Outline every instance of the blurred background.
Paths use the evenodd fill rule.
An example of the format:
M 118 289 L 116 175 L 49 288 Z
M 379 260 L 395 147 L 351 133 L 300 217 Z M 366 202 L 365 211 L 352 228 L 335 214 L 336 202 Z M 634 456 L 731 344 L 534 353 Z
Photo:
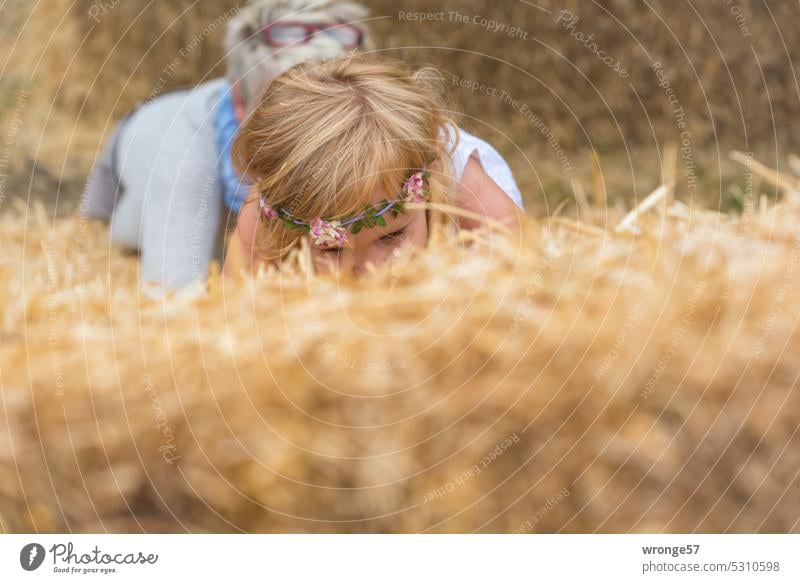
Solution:
M 575 213 L 583 193 L 591 203 L 630 207 L 662 182 L 665 167 L 675 169 L 678 197 L 732 213 L 742 209 L 743 169 L 729 159 L 730 150 L 750 152 L 761 162 L 782 169 L 799 146 L 795 133 L 800 91 L 794 69 L 800 50 L 796 3 L 776 0 L 583 0 L 488 1 L 470 0 L 370 0 L 376 49 L 390 56 L 437 67 L 449 82 L 451 105 L 461 125 L 493 143 L 510 160 L 531 214 Z M 224 74 L 222 40 L 225 22 L 241 3 L 236 0 L 50 0 L 43 2 L 8 0 L 0 7 L 0 126 L 4 140 L 0 158 L 1 200 L 44 198 L 57 214 L 72 212 L 94 158 L 117 120 L 140 100 Z

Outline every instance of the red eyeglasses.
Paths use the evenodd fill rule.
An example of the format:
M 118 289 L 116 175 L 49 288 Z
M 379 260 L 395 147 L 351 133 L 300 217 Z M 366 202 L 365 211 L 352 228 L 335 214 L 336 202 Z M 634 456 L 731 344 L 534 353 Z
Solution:
M 280 21 L 269 25 L 261 30 L 261 34 L 266 43 L 274 47 L 284 47 L 296 44 L 306 44 L 317 34 L 323 34 L 334 39 L 346 49 L 354 49 L 362 45 L 363 39 L 363 33 L 361 29 L 349 24 L 318 25 L 301 22 Z

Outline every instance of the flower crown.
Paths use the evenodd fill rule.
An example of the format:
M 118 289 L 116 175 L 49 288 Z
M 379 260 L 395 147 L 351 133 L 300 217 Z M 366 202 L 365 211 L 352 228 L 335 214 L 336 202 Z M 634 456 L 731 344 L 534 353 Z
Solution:
M 377 226 L 386 227 L 385 214 L 390 212 L 395 217 L 406 212 L 405 203 L 415 203 L 425 201 L 428 195 L 427 188 L 430 173 L 426 170 L 413 173 L 405 182 L 402 189 L 403 197 L 390 201 L 386 199 L 375 205 L 367 205 L 362 213 L 339 220 L 327 220 L 318 218 L 308 221 L 295 217 L 288 208 L 271 206 L 262 197 L 258 200 L 263 220 L 281 220 L 287 230 L 302 229 L 308 232 L 314 244 L 323 248 L 341 246 L 347 241 L 348 230 L 354 235 L 363 229 Z

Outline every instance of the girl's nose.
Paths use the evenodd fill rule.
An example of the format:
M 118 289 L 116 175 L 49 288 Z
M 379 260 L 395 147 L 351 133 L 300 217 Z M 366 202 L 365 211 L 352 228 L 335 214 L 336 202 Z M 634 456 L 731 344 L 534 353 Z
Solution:
M 337 256 L 337 269 L 340 274 L 351 272 L 354 272 L 357 262 L 352 249 L 342 249 Z
M 391 254 L 381 249 L 376 249 L 375 246 L 370 248 L 356 251 L 353 256 L 352 270 L 353 276 L 358 277 L 364 275 L 368 272 L 368 265 L 377 266 L 382 265 Z
M 370 260 L 370 254 L 369 250 L 361 249 L 354 249 L 352 256 L 351 273 L 356 277 L 360 277 L 366 273 L 366 262 Z

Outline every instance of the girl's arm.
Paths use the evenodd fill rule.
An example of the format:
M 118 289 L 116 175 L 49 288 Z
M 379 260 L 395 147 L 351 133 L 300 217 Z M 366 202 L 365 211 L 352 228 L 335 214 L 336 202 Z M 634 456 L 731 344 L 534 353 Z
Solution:
M 258 207 L 256 195 L 252 194 L 243 205 L 238 216 L 235 231 L 229 238 L 223 268 L 223 274 L 227 276 L 239 273 L 243 270 L 250 272 L 254 272 L 260 261 L 255 255 L 255 239 L 258 222 Z
M 473 154 L 467 163 L 457 190 L 457 204 L 461 208 L 500 222 L 513 230 L 518 229 L 522 212 L 513 201 L 492 179 L 484 170 L 477 156 Z M 484 225 L 482 221 L 475 219 L 461 218 L 460 223 L 462 228 L 471 229 Z

